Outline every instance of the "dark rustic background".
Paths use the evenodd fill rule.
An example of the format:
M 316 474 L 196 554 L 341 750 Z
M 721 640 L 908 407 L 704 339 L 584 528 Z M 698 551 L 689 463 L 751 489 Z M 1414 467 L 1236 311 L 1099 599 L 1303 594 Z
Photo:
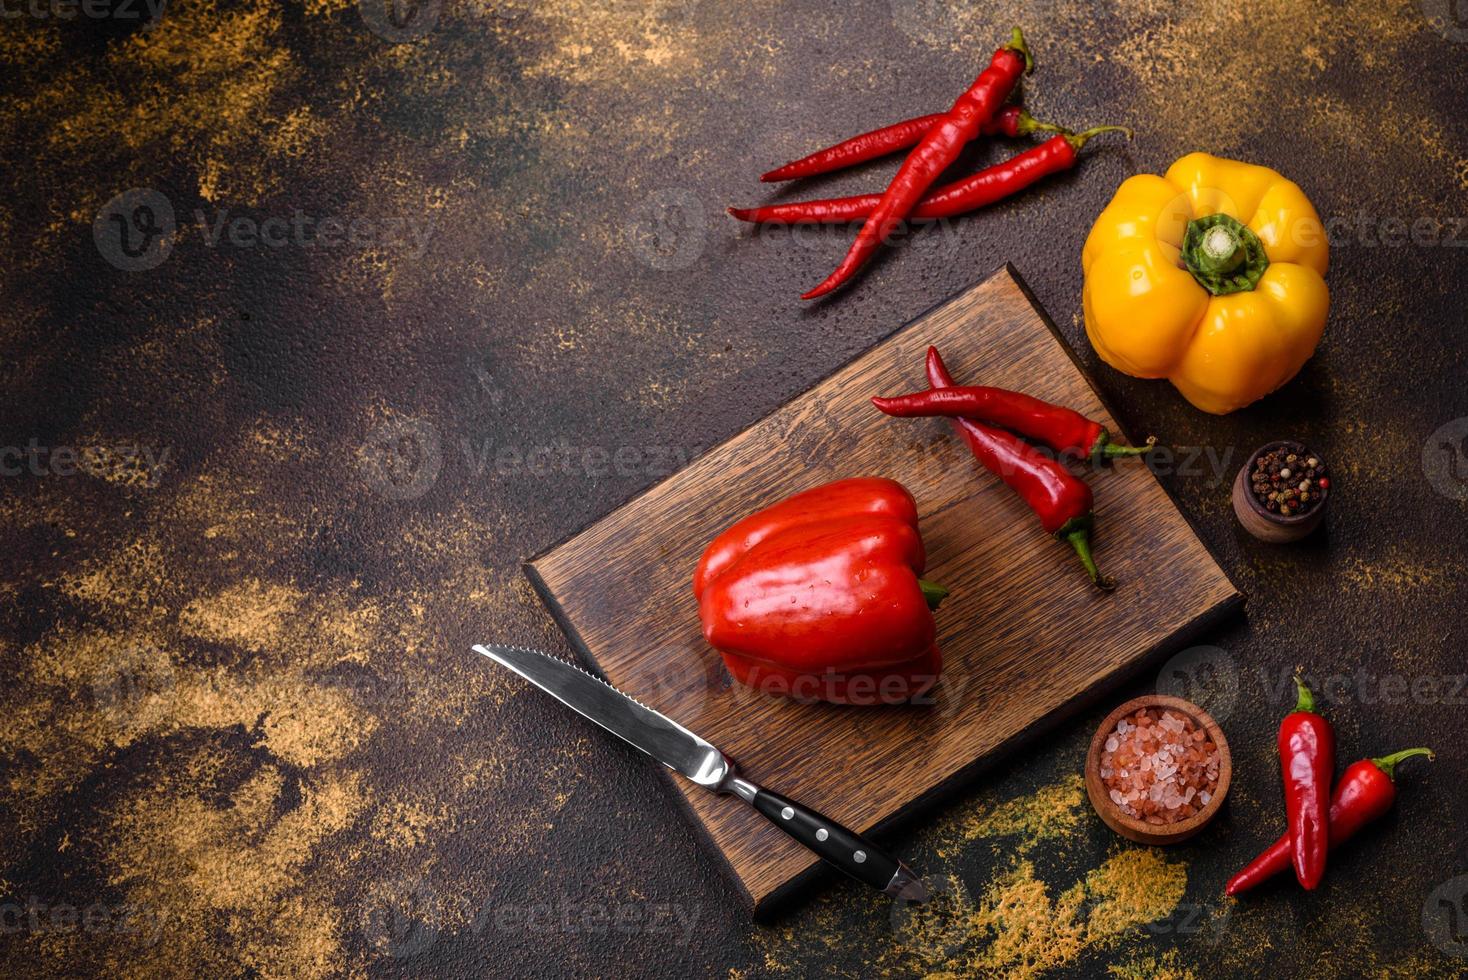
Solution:
M 3 304 L 0 638 L 0 969 L 7 975 L 754 975 L 963 973 L 1204 976 L 1239 971 L 1333 976 L 1457 974 L 1468 952 L 1463 665 L 1468 452 L 1461 279 L 1468 268 L 1468 23 L 1451 3 L 1078 2 L 829 4 L 692 0 L 452 0 L 396 10 L 368 0 L 178 0 L 142 21 L 143 0 L 89 6 L 11 4 L 0 24 Z M 1247 615 L 1162 671 L 1162 681 L 1215 708 L 1235 748 L 1236 783 L 1226 815 L 1194 842 L 1160 853 L 1129 847 L 1093 819 L 1075 777 L 1098 710 L 1071 722 L 893 841 L 943 887 L 932 909 L 909 918 L 852 884 L 831 880 L 770 925 L 752 926 L 647 761 L 468 656 L 469 642 L 500 637 L 567 651 L 517 566 L 843 364 L 901 323 L 1008 260 L 1017 265 L 1130 429 L 1190 449 L 1162 465 L 1164 482 L 1249 599 Z M 1287 390 L 1229 418 L 1201 415 L 1164 384 L 1129 380 L 1095 361 L 1080 327 L 1080 244 L 1118 181 L 1197 148 L 1272 165 L 1302 184 L 1333 229 L 1331 320 L 1320 352 Z M 723 217 L 725 204 L 880 187 L 891 162 L 780 193 L 757 184 L 758 172 L 832 139 L 948 104 L 1014 24 L 1024 26 L 1039 64 L 1023 95 L 1036 115 L 1074 126 L 1134 125 L 1134 143 L 1096 141 L 1079 170 L 985 213 L 913 236 L 834 301 L 805 307 L 795 298 L 834 266 L 849 233 L 752 234 Z M 1283 884 L 1237 904 L 1221 899 L 1222 882 L 1281 826 L 1272 734 L 1293 664 L 1328 684 L 1343 760 L 1425 742 L 1439 759 L 1403 767 L 1399 810 L 1338 857 L 1316 895 Z M 1243 536 L 1228 509 L 1227 484 L 1251 447 L 1282 434 L 1306 438 L 1333 462 L 1338 488 L 1325 529 L 1302 546 L 1270 549 Z M 973 167 L 1010 151 L 989 143 L 967 154 Z M 1116 699 L 1160 683 L 1151 670 Z

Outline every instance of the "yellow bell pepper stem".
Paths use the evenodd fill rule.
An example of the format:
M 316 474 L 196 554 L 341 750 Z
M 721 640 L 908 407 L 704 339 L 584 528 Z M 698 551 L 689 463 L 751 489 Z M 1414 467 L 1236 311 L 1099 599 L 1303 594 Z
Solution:
M 1225 214 L 1219 213 L 1190 221 L 1183 240 L 1182 257 L 1186 266 L 1200 285 L 1216 296 L 1254 290 L 1270 263 L 1258 236 L 1237 220 Z

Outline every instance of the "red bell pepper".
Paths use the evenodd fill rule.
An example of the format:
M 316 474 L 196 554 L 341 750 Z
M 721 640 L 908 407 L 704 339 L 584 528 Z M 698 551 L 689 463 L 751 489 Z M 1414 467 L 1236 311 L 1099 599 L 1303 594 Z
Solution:
M 693 579 L 706 641 L 720 652 L 733 678 L 765 692 L 844 704 L 904 703 L 926 692 L 937 682 L 941 664 L 932 612 L 948 590 L 919 578 L 926 562 L 915 502 L 901 483 L 879 477 L 836 481 L 797 494 L 741 520 L 715 538 L 703 554 Z
M 1314 710 L 1313 695 L 1297 675 L 1298 698 L 1296 708 L 1282 720 L 1277 738 L 1282 770 L 1288 830 L 1292 848 L 1292 860 L 1299 883 L 1308 891 L 1317 887 L 1324 874 L 1329 841 L 1328 805 L 1334 766 L 1334 734 L 1330 723 Z

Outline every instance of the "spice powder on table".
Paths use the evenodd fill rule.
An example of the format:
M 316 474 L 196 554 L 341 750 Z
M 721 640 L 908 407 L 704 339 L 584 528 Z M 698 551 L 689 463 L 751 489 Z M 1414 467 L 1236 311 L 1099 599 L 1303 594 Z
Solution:
M 1119 721 L 1104 743 L 1099 774 L 1112 801 L 1128 816 L 1159 826 L 1191 817 L 1209 802 L 1217 788 L 1220 761 L 1217 747 L 1192 718 L 1182 712 L 1146 707 Z

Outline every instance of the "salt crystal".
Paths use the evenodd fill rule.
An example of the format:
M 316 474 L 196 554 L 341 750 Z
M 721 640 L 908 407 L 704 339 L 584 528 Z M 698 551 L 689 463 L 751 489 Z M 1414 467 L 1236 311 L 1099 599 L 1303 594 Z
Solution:
M 1201 804 L 1206 806 L 1211 800 L 1211 794 L 1206 790 L 1198 793 L 1198 798 Z
M 1127 815 L 1155 824 L 1185 819 L 1205 802 L 1200 794 L 1217 785 L 1217 749 L 1191 718 L 1169 710 L 1153 709 L 1143 709 L 1120 721 L 1105 741 L 1099 770 L 1112 800 Z

